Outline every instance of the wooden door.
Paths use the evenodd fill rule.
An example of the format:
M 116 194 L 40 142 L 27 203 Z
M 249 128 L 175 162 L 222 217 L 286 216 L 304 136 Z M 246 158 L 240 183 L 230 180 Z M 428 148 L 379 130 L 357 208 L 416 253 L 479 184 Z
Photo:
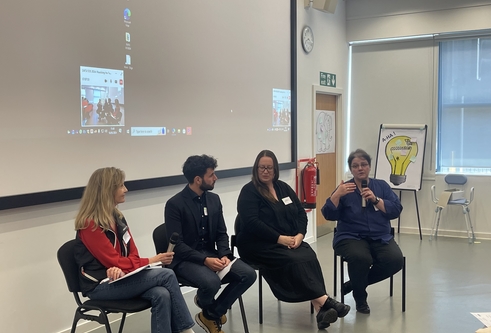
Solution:
M 319 173 L 320 183 L 317 188 L 317 198 L 316 202 L 317 212 L 316 216 L 317 238 L 333 231 L 336 222 L 325 220 L 320 210 L 324 204 L 326 200 L 331 194 L 337 186 L 336 173 L 337 175 L 336 164 L 336 152 L 323 154 L 316 154 L 316 159 L 319 164 Z M 316 110 L 324 110 L 337 112 L 337 96 L 329 94 L 316 92 Z M 338 140 L 337 129 L 335 129 L 336 139 L 335 137 L 336 143 Z M 340 115 L 336 114 L 336 118 Z

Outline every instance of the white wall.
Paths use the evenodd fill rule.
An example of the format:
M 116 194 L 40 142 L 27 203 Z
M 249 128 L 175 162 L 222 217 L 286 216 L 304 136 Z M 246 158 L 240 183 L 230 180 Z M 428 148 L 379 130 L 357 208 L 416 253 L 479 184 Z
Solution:
M 407 1 L 403 0 L 346 0 L 347 23 L 347 41 L 360 41 L 374 39 L 477 30 L 491 30 L 491 0 L 436 0 L 432 1 L 422 0 Z M 378 123 L 425 123 L 429 125 L 427 142 L 428 142 L 422 189 L 417 194 L 423 233 L 429 234 L 433 222 L 435 206 L 431 200 L 430 189 L 433 184 L 437 185 L 437 195 L 446 187 L 442 175 L 434 174 L 435 164 L 437 113 L 436 67 L 431 66 L 431 58 L 438 58 L 438 48 L 432 49 L 430 45 L 421 55 L 428 65 L 428 74 L 420 75 L 421 83 L 416 83 L 410 73 L 405 77 L 401 77 L 393 82 L 366 84 L 363 94 L 372 96 L 373 102 L 369 105 L 357 106 L 357 95 L 353 95 L 352 119 L 364 125 L 376 119 Z M 476 189 L 475 200 L 471 207 L 471 215 L 477 238 L 491 238 L 490 206 L 491 190 L 491 178 L 484 176 L 470 176 L 466 187 L 467 192 L 473 185 Z M 457 207 L 450 207 L 444 210 L 439 234 L 466 237 L 464 220 L 461 209 Z M 413 192 L 403 192 L 402 199 L 404 210 L 401 216 L 401 224 L 403 232 L 417 233 L 416 207 Z M 349 137 L 356 143 L 365 142 L 364 146 L 368 146 L 367 151 L 375 158 L 378 130 L 370 127 L 363 131 L 363 126 L 358 126 L 357 131 Z M 393 52 L 401 47 L 399 42 L 376 48 L 376 52 Z M 397 94 L 387 94 L 385 87 L 402 83 Z M 400 66 L 405 66 L 404 59 L 394 58 L 394 62 L 400 61 Z M 407 111 L 408 104 L 413 107 L 411 111 Z M 411 52 L 405 52 L 406 56 L 411 56 Z M 431 40 L 421 44 L 431 44 Z M 401 104 L 397 108 L 397 98 Z M 385 105 L 378 109 L 375 105 Z M 372 52 L 367 46 L 367 53 Z M 349 148 L 356 149 L 356 145 Z
M 342 147 L 344 147 L 344 130 L 346 122 L 346 106 L 348 82 L 348 45 L 346 41 L 345 16 L 345 1 L 339 1 L 334 14 L 326 13 L 310 8 L 303 8 L 303 1 L 297 1 L 297 15 L 298 45 L 297 51 L 298 65 L 298 135 L 297 142 L 299 159 L 312 157 L 314 153 L 313 140 L 313 118 L 314 112 L 313 97 L 315 88 L 337 95 L 342 94 L 342 109 L 337 113 L 336 120 L 338 133 L 336 133 L 337 139 L 336 146 L 339 163 L 343 164 Z M 315 44 L 313 51 L 307 55 L 303 50 L 300 41 L 300 31 L 306 24 L 313 29 Z M 336 74 L 337 83 L 335 88 L 320 86 L 320 72 Z M 314 211 L 313 221 L 315 222 L 317 211 Z M 338 164 L 338 170 L 341 175 L 341 168 Z
M 348 41 L 352 41 L 427 34 L 486 29 L 490 29 L 491 1 L 487 0 L 410 0 L 346 0 L 347 22 L 347 31 Z
M 73 298 L 67 291 L 65 282 L 55 256 L 57 249 L 66 241 L 74 237 L 73 220 L 78 208 L 78 201 L 73 201 L 4 211 L 0 211 L 0 248 L 4 256 L 0 271 L 0 319 L 2 331 L 11 333 L 40 332 L 52 333 L 59 332 L 68 332 L 72 322 L 75 305 Z M 339 1 L 335 15 L 303 9 L 303 0 L 298 0 L 298 13 L 297 32 L 299 42 L 301 28 L 306 24 L 313 27 L 316 40 L 315 49 L 307 56 L 298 43 L 298 150 L 299 158 L 308 157 L 312 155 L 312 85 L 319 85 L 319 71 L 337 73 L 338 87 L 345 89 L 347 81 L 347 45 L 345 35 L 345 10 L 343 1 Z M 127 194 L 127 202 L 120 207 L 128 220 L 142 256 L 153 256 L 154 250 L 151 235 L 152 230 L 162 221 L 162 211 L 165 201 L 184 186 L 174 186 L 166 188 L 147 190 Z M 215 192 L 220 195 L 224 206 L 224 213 L 231 233 L 236 211 L 236 199 L 241 188 L 251 177 L 245 176 L 232 179 L 222 179 L 217 182 Z M 295 187 L 293 172 L 283 172 L 281 178 Z M 95 325 L 88 323 L 79 328 L 78 332 L 86 332 Z M 307 237 L 312 240 L 313 224 L 311 223 Z M 276 14 L 272 11 L 271 18 Z

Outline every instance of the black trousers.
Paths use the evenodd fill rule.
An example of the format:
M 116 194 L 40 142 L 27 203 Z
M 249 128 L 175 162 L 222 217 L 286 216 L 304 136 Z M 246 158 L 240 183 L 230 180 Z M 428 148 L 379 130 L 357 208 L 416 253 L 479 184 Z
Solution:
M 391 239 L 388 244 L 383 243 L 379 240 L 373 240 L 369 238 L 365 238 L 360 240 L 346 239 L 340 241 L 334 245 L 335 252 L 345 258 L 348 265 L 348 272 L 353 290 L 353 296 L 357 304 L 362 304 L 366 302 L 368 295 L 366 291 L 367 286 L 383 280 L 391 276 L 403 268 L 403 254 L 394 239 Z

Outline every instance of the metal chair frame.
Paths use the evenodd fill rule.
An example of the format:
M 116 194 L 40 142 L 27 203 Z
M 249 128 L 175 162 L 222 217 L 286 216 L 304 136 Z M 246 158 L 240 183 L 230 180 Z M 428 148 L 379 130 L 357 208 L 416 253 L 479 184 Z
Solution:
M 113 313 L 122 313 L 121 321 L 118 332 L 122 333 L 124 326 L 127 313 L 136 313 L 151 308 L 151 302 L 142 298 L 136 298 L 124 300 L 87 300 L 83 302 L 80 297 L 81 289 L 79 283 L 79 274 L 78 266 L 75 261 L 74 254 L 74 248 L 76 239 L 67 242 L 58 249 L 57 257 L 65 277 L 69 291 L 73 293 L 77 305 L 71 330 L 71 333 L 75 332 L 79 320 L 82 319 L 89 321 L 94 321 L 105 326 L 106 332 L 111 333 L 110 323 L 108 318 L 108 314 Z M 91 314 L 90 311 L 96 311 L 100 314 Z
M 451 205 L 453 206 L 460 205 L 463 213 L 467 231 L 468 240 L 469 244 L 475 243 L 476 238 L 474 232 L 470 215 L 470 211 L 469 206 L 472 202 L 474 198 L 474 187 L 471 187 L 470 192 L 470 199 L 464 199 L 448 201 L 445 205 Z M 436 204 L 435 213 L 435 217 L 433 222 L 432 229 L 429 240 L 437 239 L 438 230 L 441 218 L 441 213 L 445 206 L 439 205 L 439 198 L 437 198 L 435 193 L 436 187 L 434 184 L 431 188 L 432 201 Z M 445 182 L 449 185 L 457 185 L 462 190 L 467 181 L 467 177 L 465 175 L 457 174 L 449 174 L 444 177 Z
M 258 298 L 259 324 L 263 324 L 263 277 L 261 271 L 259 267 L 246 262 L 250 266 L 258 272 L 258 294 L 259 292 Z M 235 232 L 237 234 L 240 230 L 240 219 L 239 215 L 237 215 L 234 226 Z M 235 256 L 236 240 L 236 235 L 232 235 L 231 238 L 231 246 L 232 252 Z M 310 301 L 310 313 L 313 314 L 314 312 L 314 306 Z
M 335 251 L 333 251 L 334 255 L 334 261 L 333 259 L 334 266 L 333 270 L 334 274 L 333 283 L 334 292 L 334 296 L 337 296 L 337 257 L 339 256 L 340 276 L 340 286 L 341 302 L 344 303 L 344 294 L 342 288 L 344 284 L 344 263 L 346 262 L 345 258 L 337 254 Z M 402 312 L 406 312 L 406 258 L 404 255 L 403 260 L 402 275 L 401 279 L 402 285 L 401 290 L 402 288 Z M 388 279 L 390 280 L 389 293 L 390 297 L 393 297 L 393 286 L 394 274 Z M 394 228 L 391 228 L 391 234 L 394 235 Z M 333 231 L 336 232 L 336 227 Z

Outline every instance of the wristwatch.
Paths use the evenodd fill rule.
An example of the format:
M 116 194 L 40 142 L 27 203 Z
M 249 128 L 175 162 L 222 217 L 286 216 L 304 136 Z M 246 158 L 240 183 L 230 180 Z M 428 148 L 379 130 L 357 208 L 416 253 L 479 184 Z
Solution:
M 376 197 L 375 202 L 374 200 L 373 205 L 377 205 L 380 201 L 381 199 L 378 197 Z

